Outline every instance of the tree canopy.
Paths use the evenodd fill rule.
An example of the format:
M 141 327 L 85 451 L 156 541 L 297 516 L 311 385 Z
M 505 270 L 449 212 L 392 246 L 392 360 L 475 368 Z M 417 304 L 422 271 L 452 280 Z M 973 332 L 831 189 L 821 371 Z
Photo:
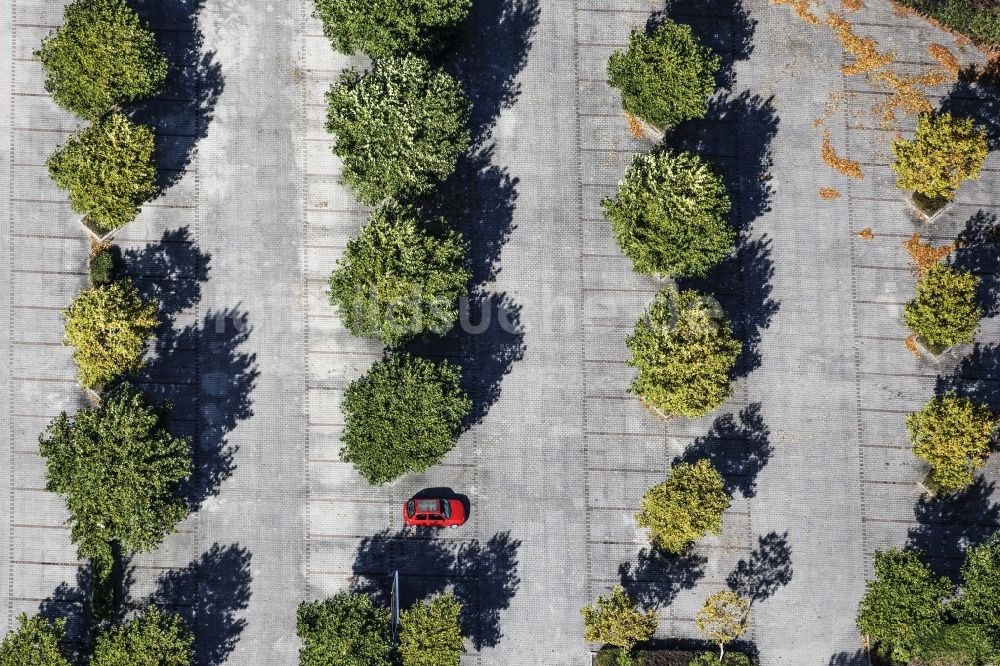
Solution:
M 960 623 L 978 629 L 981 634 L 986 636 L 996 656 L 1000 656 L 1000 532 L 993 534 L 985 544 L 968 548 L 962 570 L 962 579 L 961 594 L 950 609 Z
M 119 281 L 88 289 L 78 293 L 68 309 L 63 312 L 65 323 L 64 344 L 74 347 L 74 358 L 78 365 L 78 376 L 83 387 L 102 386 L 127 373 L 134 373 L 142 367 L 142 357 L 146 343 L 160 322 L 157 316 L 158 303 L 143 300 L 133 282 L 127 278 Z
M 64 495 L 70 515 L 71 539 L 77 545 L 80 558 L 93 558 L 103 570 L 108 570 L 112 559 L 111 542 L 116 541 L 129 552 L 151 552 L 189 511 L 177 487 L 192 471 L 191 449 L 187 438 L 174 438 L 164 426 L 164 413 L 161 407 L 148 403 L 137 389 L 122 384 L 104 397 L 98 406 L 82 409 L 70 418 L 64 412 L 54 420 L 40 438 L 40 452 L 46 462 L 46 490 Z
M 90 666 L 193 666 L 195 654 L 193 634 L 178 614 L 161 611 L 153 605 L 126 624 L 112 626 L 99 634 L 94 645 L 94 652 L 90 662 Z
M 330 39 L 337 50 L 349 54 L 361 50 L 374 59 L 403 55 L 408 53 L 429 55 L 440 51 L 446 44 L 450 35 L 466 17 L 471 7 L 471 0 L 315 0 L 316 16 L 322 21 L 325 35 Z
M 750 628 L 751 622 L 749 616 L 750 600 L 740 596 L 728 589 L 724 589 L 710 595 L 703 606 L 696 614 L 695 618 L 696 628 L 704 637 L 717 645 L 720 651 L 719 660 L 723 659 L 725 646 L 739 638 Z
M 715 168 L 694 153 L 662 151 L 634 156 L 619 186 L 617 197 L 605 199 L 602 204 L 613 233 L 624 254 L 630 258 L 637 272 L 676 277 L 703 277 L 733 249 L 735 233 L 728 221 L 731 204 L 722 177 Z
M 336 308 L 346 328 L 356 335 L 376 338 L 389 345 L 396 345 L 426 331 L 442 334 L 454 324 L 458 316 L 458 298 L 466 292 L 470 274 L 464 265 L 466 245 L 460 234 L 444 227 L 444 220 L 437 221 L 434 234 L 412 213 L 394 205 L 387 205 L 375 211 L 359 237 L 351 240 L 330 279 L 330 301 Z
M 45 87 L 57 104 L 89 120 L 96 120 L 113 107 L 157 94 L 162 90 L 167 74 L 167 59 L 157 46 L 155 37 L 125 0 L 76 0 L 65 8 L 64 24 L 44 40 L 35 55 L 41 62 L 46 74 Z
M 980 279 L 970 272 L 956 269 L 946 264 L 940 263 L 931 266 L 917 282 L 915 298 L 905 305 L 903 314 L 905 323 L 921 340 L 936 352 L 957 344 L 972 343 L 984 311 L 976 303 L 976 293 Z
M 655 547 L 663 552 L 675 554 L 683 551 L 698 539 L 707 534 L 721 535 L 723 513 L 730 506 L 731 500 L 725 489 L 722 476 L 706 458 L 693 463 L 677 463 L 665 481 L 648 489 L 643 497 L 640 512 L 634 515 L 639 526 L 650 529 L 650 540 Z
M 975 472 L 982 467 L 992 449 L 993 435 L 997 425 L 997 419 L 987 406 L 975 403 L 970 398 L 949 393 L 932 399 L 919 411 L 909 416 L 906 423 L 914 453 L 932 466 L 931 481 L 938 491 L 944 494 L 952 493 L 968 486 L 973 482 Z
M 340 592 L 326 600 L 300 603 L 297 613 L 297 633 L 302 642 L 300 650 L 300 666 L 394 666 L 389 610 L 375 605 L 368 594 Z
M 387 198 L 404 199 L 425 193 L 453 172 L 459 157 L 469 145 L 470 133 L 467 127 L 471 106 L 458 81 L 445 72 L 414 56 L 380 59 L 371 71 L 361 73 L 355 69 L 347 69 L 327 94 L 328 111 L 326 129 L 335 135 L 333 151 L 343 162 L 342 181 L 353 189 L 362 202 L 375 206 Z
M 679 292 L 672 286 L 661 291 L 655 298 L 648 311 L 637 323 L 633 334 L 625 340 L 632 355 L 627 363 L 639 370 L 629 389 L 649 406 L 666 415 L 701 416 L 720 406 L 730 395 L 730 374 L 742 348 L 741 343 L 734 339 L 730 323 L 716 306 L 696 291 Z
M 708 98 L 716 88 L 716 77 L 720 64 L 720 58 L 699 42 L 688 25 L 680 24 L 666 18 L 649 33 L 638 29 L 631 32 L 626 52 L 617 51 L 610 56 L 607 69 L 609 85 L 621 90 L 623 107 L 629 113 L 642 119 L 661 130 L 686 120 L 705 117 L 708 106 Z
M 874 557 L 875 578 L 868 582 L 865 593 L 859 605 L 856 619 L 858 628 L 878 645 L 880 651 L 895 661 L 905 663 L 913 657 L 922 639 L 939 631 L 943 625 L 943 602 L 952 593 L 952 586 L 948 578 L 935 576 L 917 551 L 893 549 L 885 551 L 876 551 Z
M 957 118 L 948 113 L 923 113 L 918 116 L 914 140 L 906 140 L 900 137 L 894 140 L 891 147 L 895 159 L 893 167 L 897 174 L 897 187 L 904 189 L 910 189 L 930 200 L 950 201 L 963 180 L 979 178 L 981 169 L 989 151 L 985 129 L 975 127 L 971 118 Z
M 629 653 L 637 644 L 650 639 L 658 626 L 659 617 L 653 609 L 641 610 L 635 600 L 619 585 L 615 585 L 608 596 L 599 596 L 595 603 L 580 609 L 584 619 L 584 640 L 602 642 L 619 648 Z
M 462 605 L 451 592 L 432 597 L 427 603 L 418 602 L 401 614 L 399 634 L 399 650 L 402 666 L 459 666 L 464 649 L 464 641 L 459 621 Z
M 0 645 L 0 666 L 72 666 L 64 645 L 66 619 L 51 622 L 40 616 L 29 617 L 23 613 L 18 616 L 18 627 L 7 634 Z
M 439 462 L 452 447 L 471 408 L 471 402 L 460 386 L 460 368 L 445 361 L 437 363 L 405 354 L 393 354 L 388 359 L 373 364 L 366 374 L 350 384 L 345 392 L 342 405 L 345 416 L 345 426 L 341 459 L 352 463 L 371 484 L 384 484 L 406 473 L 422 471 Z
M 67 190 L 73 210 L 86 216 L 84 220 L 100 232 L 109 232 L 131 222 L 138 214 L 140 205 L 159 192 L 156 177 L 154 134 L 149 127 L 133 123 L 122 114 L 112 113 L 74 135 L 45 162 L 50 176 L 59 188 Z

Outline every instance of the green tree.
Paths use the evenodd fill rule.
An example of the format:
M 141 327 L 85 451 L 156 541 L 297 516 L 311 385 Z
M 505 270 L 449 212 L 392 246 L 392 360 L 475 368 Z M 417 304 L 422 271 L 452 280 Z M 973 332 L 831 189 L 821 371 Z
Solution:
M 973 481 L 975 472 L 982 467 L 992 448 L 993 435 L 998 421 L 987 406 L 975 403 L 970 398 L 949 393 L 932 399 L 919 411 L 909 416 L 907 420 L 907 427 L 914 454 L 932 466 L 931 483 L 940 493 L 949 494 L 969 486 Z
M 737 594 L 730 590 L 726 589 L 716 592 L 708 597 L 703 607 L 696 613 L 695 620 L 697 629 L 704 637 L 717 645 L 719 649 L 719 662 L 725 657 L 725 646 L 739 638 L 749 629 L 751 622 L 749 616 L 750 600 Z
M 161 406 L 148 403 L 137 389 L 123 384 L 104 397 L 98 406 L 80 410 L 72 418 L 63 413 L 52 422 L 40 439 L 40 452 L 47 462 L 46 490 L 64 495 L 67 503 L 72 541 L 77 544 L 79 557 L 94 559 L 100 573 L 109 571 L 113 560 L 111 542 L 117 542 L 128 552 L 152 552 L 188 513 L 188 508 L 177 486 L 192 472 L 191 450 L 187 438 L 174 438 L 164 426 L 165 414 Z
M 988 666 L 996 663 L 996 653 L 989 639 L 979 626 L 960 624 L 945 624 L 935 632 L 919 637 L 915 652 L 915 658 L 910 661 L 908 666 Z
M 978 628 L 989 639 L 995 653 L 1000 653 L 1000 533 L 994 533 L 986 543 L 968 549 L 962 569 L 962 579 L 961 594 L 950 609 L 962 625 Z
M 454 171 L 459 156 L 469 146 L 470 134 L 467 128 L 471 106 L 458 81 L 442 70 L 433 67 L 419 57 L 380 59 L 372 70 L 363 74 L 354 69 L 347 69 L 327 94 L 328 112 L 326 129 L 335 135 L 333 151 L 343 162 L 342 179 L 364 203 L 375 205 L 387 198 L 406 198 L 426 193 Z
M 344 393 L 343 408 L 345 416 L 344 445 L 340 453 L 342 460 L 352 463 L 371 484 L 384 484 L 410 472 L 420 472 L 439 462 L 452 447 L 471 408 L 471 402 L 460 386 L 460 368 L 444 361 L 437 363 L 405 354 L 394 354 L 385 360 L 375 363 L 365 375 L 350 384 Z
M 89 120 L 96 120 L 113 107 L 158 94 L 163 88 L 167 73 L 167 60 L 157 46 L 155 37 L 125 0 L 77 0 L 65 8 L 65 23 L 42 42 L 41 48 L 34 54 L 41 62 L 46 75 L 45 87 L 57 104 Z
M 315 0 L 315 14 L 323 22 L 324 32 L 338 50 L 350 55 L 359 49 L 374 59 L 378 59 L 410 53 L 427 55 L 436 53 L 444 47 L 448 37 L 466 17 L 471 7 L 471 0 Z
M 630 34 L 627 51 L 612 53 L 607 68 L 609 85 L 621 90 L 623 107 L 625 111 L 646 121 L 661 130 L 689 119 L 704 118 L 708 107 L 708 98 L 716 88 L 716 77 L 720 64 L 720 58 L 696 39 L 690 26 L 665 19 L 650 34 L 636 29 Z
M 915 298 L 904 306 L 904 322 L 927 346 L 937 353 L 953 345 L 973 342 L 983 311 L 976 303 L 976 293 L 980 279 L 970 272 L 956 269 L 946 264 L 932 265 L 917 282 Z
M 631 259 L 635 270 L 642 273 L 679 277 L 703 277 L 733 249 L 735 233 L 728 221 L 730 202 L 722 177 L 712 166 L 693 153 L 665 151 L 634 156 L 619 187 L 617 197 L 603 200 L 602 205 L 615 237 L 624 254 Z
M 162 611 L 153 605 L 130 621 L 122 625 L 113 626 L 98 635 L 95 641 L 93 656 L 90 661 L 90 666 L 191 666 L 194 662 L 194 636 L 179 615 Z
M 125 374 L 137 372 L 143 365 L 142 357 L 146 343 L 160 322 L 157 316 L 158 303 L 143 300 L 132 280 L 126 279 L 81 291 L 63 314 L 66 323 L 63 343 L 75 348 L 73 356 L 78 365 L 78 377 L 84 387 L 100 387 Z
M 10 631 L 0 644 L 0 666 L 71 666 L 71 662 L 63 645 L 66 621 L 62 619 L 51 622 L 39 616 L 29 617 L 23 613 L 18 616 L 18 628 Z
M 706 458 L 693 463 L 677 463 L 665 481 L 648 489 L 643 497 L 640 512 L 634 516 L 639 525 L 650 530 L 650 542 L 659 550 L 674 554 L 679 553 L 706 534 L 721 535 L 723 512 L 730 507 L 731 500 L 725 489 L 722 476 Z
M 655 298 L 649 309 L 637 323 L 633 334 L 625 340 L 633 356 L 626 362 L 639 370 L 630 387 L 630 392 L 639 396 L 646 405 L 666 415 L 701 416 L 720 406 L 730 396 L 730 373 L 742 348 L 742 344 L 733 338 L 732 327 L 721 311 L 698 292 L 689 290 L 680 292 L 671 286 L 661 291 Z
M 50 176 L 59 188 L 67 190 L 73 210 L 85 215 L 85 221 L 100 232 L 109 232 L 131 222 L 138 214 L 140 205 L 158 193 L 154 155 L 155 148 L 153 131 L 149 127 L 135 124 L 119 113 L 112 113 L 73 136 L 51 156 L 46 163 Z
M 403 666 L 459 666 L 464 648 L 464 641 L 459 621 L 462 605 L 451 592 L 433 597 L 427 604 L 418 602 L 401 614 L 399 636 L 399 652 Z
M 115 258 L 112 252 L 110 245 L 103 244 L 95 246 L 90 256 L 89 267 L 89 279 L 91 286 L 98 287 L 106 285 L 113 281 L 115 272 Z
M 394 664 L 390 625 L 390 613 L 388 609 L 376 607 L 368 594 L 340 592 L 326 600 L 300 603 L 297 613 L 297 633 L 302 642 L 300 650 L 300 666 L 390 666 Z
M 337 309 L 344 324 L 353 334 L 376 338 L 389 345 L 396 345 L 426 331 L 442 334 L 453 326 L 458 316 L 457 300 L 467 289 L 470 273 L 464 266 L 466 244 L 459 233 L 443 228 L 443 221 L 438 222 L 440 229 L 433 234 L 412 214 L 395 205 L 387 205 L 375 211 L 359 237 L 351 240 L 330 279 L 330 301 Z
M 605 643 L 621 649 L 619 663 L 631 663 L 629 655 L 638 643 L 649 640 L 657 629 L 659 617 L 653 609 L 640 610 L 637 602 L 619 585 L 615 585 L 608 596 L 599 596 L 596 603 L 580 609 L 584 619 L 584 640 Z
M 867 582 L 866 591 L 859 604 L 856 621 L 858 628 L 878 645 L 880 652 L 895 661 L 905 663 L 912 658 L 921 639 L 940 630 L 943 624 L 943 603 L 951 594 L 952 586 L 946 577 L 935 577 L 918 551 L 893 549 L 886 551 L 876 551 L 874 557 L 875 578 Z
M 897 174 L 897 188 L 913 190 L 930 203 L 937 202 L 939 206 L 953 198 L 956 190 L 964 179 L 979 179 L 981 168 L 989 152 L 985 130 L 974 126 L 971 118 L 957 118 L 948 113 L 923 113 L 918 116 L 915 137 L 911 142 L 900 137 L 894 140 L 891 147 L 894 157 L 893 168 Z

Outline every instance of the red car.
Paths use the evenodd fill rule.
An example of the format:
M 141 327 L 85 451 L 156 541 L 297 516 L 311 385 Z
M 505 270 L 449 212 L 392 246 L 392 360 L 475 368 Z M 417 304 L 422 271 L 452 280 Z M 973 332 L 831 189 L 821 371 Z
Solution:
M 430 527 L 448 527 L 455 528 L 467 521 L 463 502 L 457 499 L 413 498 L 406 502 L 403 508 L 403 514 L 404 524 L 409 526 Z

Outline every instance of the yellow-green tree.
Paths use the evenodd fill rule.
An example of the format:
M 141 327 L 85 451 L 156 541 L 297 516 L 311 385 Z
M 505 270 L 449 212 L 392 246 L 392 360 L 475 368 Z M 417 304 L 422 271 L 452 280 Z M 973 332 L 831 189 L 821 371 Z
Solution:
M 986 405 L 978 404 L 967 397 L 949 393 L 932 399 L 919 411 L 909 416 L 906 423 L 914 453 L 932 466 L 930 481 L 939 492 L 947 494 L 965 488 L 973 482 L 973 475 L 982 466 L 992 450 L 992 438 L 997 425 L 997 419 Z
M 723 513 L 730 505 L 730 498 L 725 490 L 722 477 L 715 467 L 705 458 L 694 463 L 680 463 L 674 466 L 669 477 L 662 483 L 650 488 L 643 497 L 640 511 L 635 517 L 640 526 L 649 529 L 651 542 L 657 548 L 668 553 L 680 553 L 698 539 L 706 534 L 721 534 Z
M 144 300 L 131 280 L 123 280 L 86 290 L 78 294 L 68 309 L 62 313 L 66 321 L 64 343 L 75 348 L 73 356 L 78 365 L 78 378 L 84 387 L 100 387 L 125 374 L 137 372 L 143 365 L 142 356 L 146 342 L 159 322 L 157 315 L 158 303 Z
M 658 616 L 653 609 L 640 610 L 636 601 L 619 585 L 615 585 L 608 596 L 599 596 L 595 603 L 580 609 L 584 619 L 584 640 L 602 642 L 620 649 L 625 662 L 628 663 L 628 656 L 637 644 L 650 639 L 658 626 Z
M 0 666 L 72 666 L 64 647 L 66 619 L 60 619 L 52 623 L 38 615 L 29 618 L 23 613 L 17 617 L 18 627 L 7 634 L 0 645 Z
M 985 130 L 975 127 L 971 118 L 957 118 L 948 113 L 931 114 L 923 112 L 918 118 L 914 140 L 909 141 L 898 137 L 892 144 L 892 151 L 895 158 L 893 167 L 897 174 L 897 188 L 914 190 L 916 194 L 932 202 L 946 202 L 952 199 L 956 190 L 964 179 L 979 179 L 981 168 L 988 153 L 988 147 Z
M 707 598 L 704 606 L 696 613 L 695 620 L 697 629 L 704 637 L 717 645 L 720 651 L 719 656 L 720 661 L 724 658 L 726 645 L 739 638 L 749 629 L 751 622 L 749 616 L 750 600 L 737 594 L 730 590 L 722 590 L 711 595 Z
M 418 602 L 402 613 L 400 620 L 399 645 L 398 649 L 402 666 L 459 666 L 464 648 L 464 642 L 459 621 L 462 605 L 451 592 L 432 597 L 428 603 Z

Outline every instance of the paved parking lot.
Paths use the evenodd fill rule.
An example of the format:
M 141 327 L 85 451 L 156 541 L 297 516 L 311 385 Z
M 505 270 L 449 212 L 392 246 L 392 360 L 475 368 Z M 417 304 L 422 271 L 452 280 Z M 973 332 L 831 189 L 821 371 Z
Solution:
M 323 94 L 344 66 L 365 64 L 332 52 L 306 1 L 256 5 L 228 0 L 142 1 L 136 6 L 151 20 L 174 64 L 169 92 L 135 112 L 160 130 L 162 195 L 115 237 L 137 280 L 169 313 L 142 385 L 176 404 L 174 426 L 197 442 L 196 511 L 155 554 L 134 559 L 132 597 L 151 594 L 187 614 L 198 628 L 199 663 L 286 664 L 295 659 L 294 605 L 351 586 L 384 591 L 390 572 L 400 570 L 408 599 L 453 586 L 465 604 L 470 664 L 587 664 L 579 609 L 617 581 L 661 613 L 660 638 L 695 637 L 693 615 L 707 594 L 731 584 L 754 596 L 752 636 L 765 665 L 862 664 L 853 617 L 875 549 L 908 543 L 925 548 L 942 571 L 953 571 L 963 549 L 1000 524 L 995 495 L 996 460 L 968 495 L 944 507 L 921 499 L 917 482 L 925 473 L 907 449 L 903 420 L 941 385 L 972 393 L 1000 408 L 996 321 L 989 318 L 967 360 L 940 368 L 907 352 L 899 312 L 914 288 L 902 243 L 914 230 L 888 168 L 887 142 L 896 130 L 869 121 L 878 93 L 838 70 L 845 57 L 833 34 L 765 1 L 676 3 L 667 10 L 724 55 L 724 82 L 706 119 L 667 137 L 669 145 L 698 149 L 725 169 L 741 237 L 734 256 L 701 285 L 719 299 L 746 345 L 731 401 L 704 419 L 660 421 L 624 392 L 631 378 L 623 340 L 660 284 L 634 274 L 613 241 L 598 202 L 613 191 L 631 155 L 654 147 L 657 137 L 634 137 L 605 78 L 606 57 L 661 7 L 644 1 L 480 0 L 450 66 L 475 100 L 474 146 L 441 198 L 471 243 L 475 288 L 468 306 L 469 326 L 413 350 L 462 363 L 476 416 L 442 466 L 374 489 L 338 459 L 342 391 L 382 350 L 345 332 L 325 298 L 325 279 L 368 213 L 337 181 L 339 169 L 324 129 Z M 30 51 L 62 19 L 60 2 L 13 0 L 0 4 L 0 36 L 13 61 L 0 76 L 2 242 L 0 250 L 0 313 L 10 321 L 0 332 L 0 434 L 0 503 L 0 631 L 21 611 L 79 613 L 78 569 L 59 498 L 46 493 L 36 437 L 53 415 L 85 405 L 61 331 L 59 312 L 85 284 L 86 239 L 42 163 L 77 123 L 49 101 Z M 674 459 L 712 457 L 734 498 L 722 536 L 702 540 L 688 557 L 669 560 L 653 555 L 632 517 L 644 489 L 661 480 Z M 941 245 L 968 236 L 955 261 L 978 271 L 991 295 L 998 275 L 985 230 L 996 224 L 1000 165 L 993 153 L 979 182 L 963 185 L 954 208 L 923 237 Z M 920 45 L 940 41 L 969 63 L 976 55 L 944 34 L 874 1 L 850 17 L 858 33 L 876 36 L 915 72 L 933 64 Z M 446 487 L 469 497 L 473 512 L 468 525 L 434 539 L 403 532 L 399 506 L 413 491 Z M 934 90 L 944 105 L 995 121 L 997 100 L 972 84 Z M 838 152 L 863 162 L 864 180 L 850 180 L 825 167 L 818 155 L 824 127 Z M 840 198 L 820 200 L 820 187 L 837 187 Z

